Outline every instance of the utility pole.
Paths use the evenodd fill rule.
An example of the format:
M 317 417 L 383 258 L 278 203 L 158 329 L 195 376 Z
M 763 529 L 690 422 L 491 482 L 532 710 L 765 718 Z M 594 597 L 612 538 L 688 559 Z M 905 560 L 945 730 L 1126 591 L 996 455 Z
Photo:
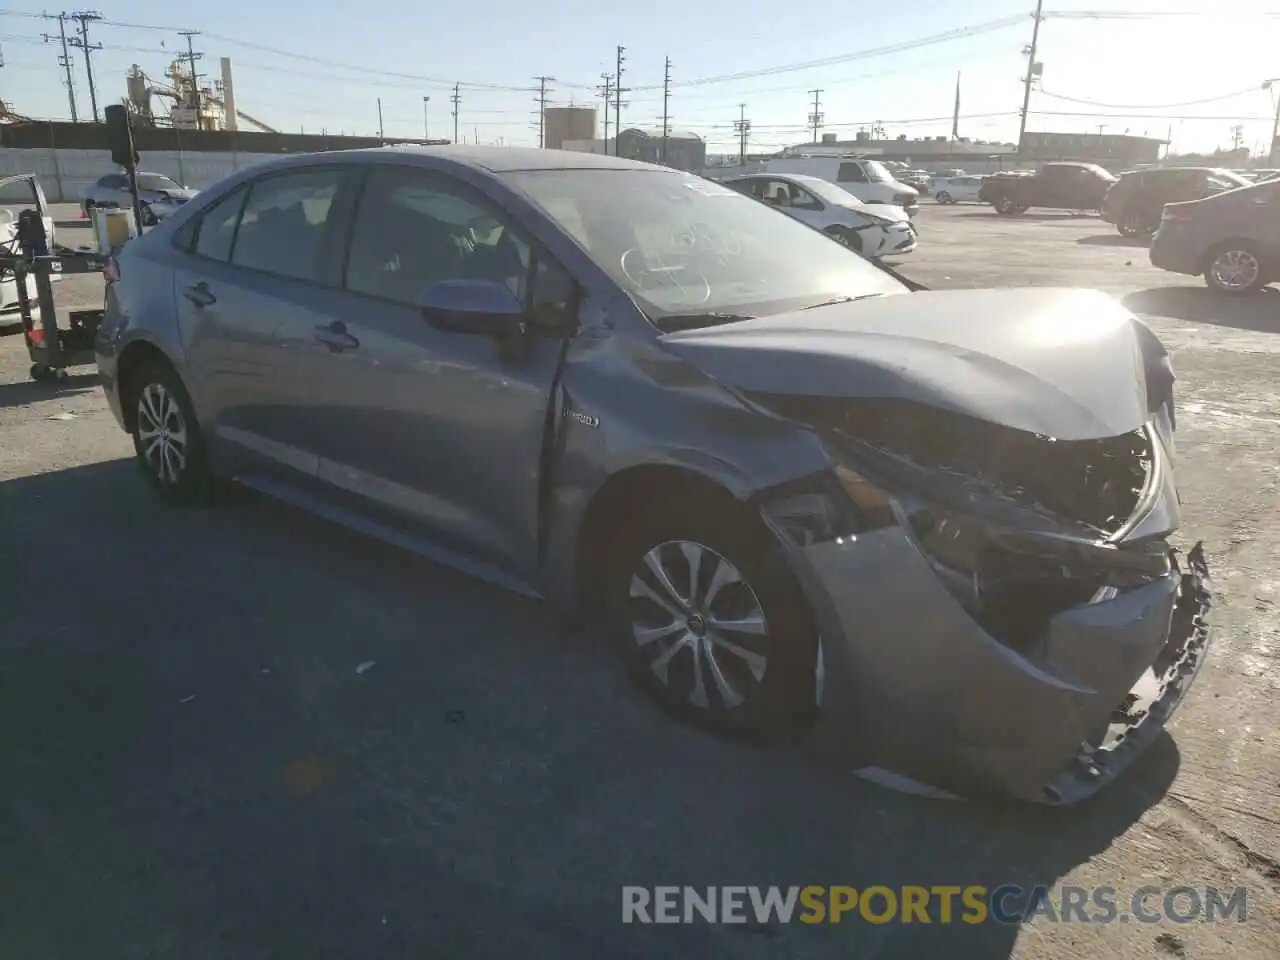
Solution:
M 1037 0 L 1034 16 L 1031 43 L 1025 50 L 1028 59 L 1026 75 L 1023 79 L 1024 83 L 1024 93 L 1020 119 L 1019 135 L 1017 143 L 1017 151 L 1020 157 L 1024 150 L 1023 143 L 1028 119 L 1029 105 L 1032 87 L 1035 80 L 1041 73 L 1041 65 L 1037 62 L 1038 36 L 1040 25 L 1043 19 L 1043 0 Z
M 748 136 L 751 126 L 751 122 L 745 118 L 745 104 L 740 104 L 740 117 L 734 124 L 735 131 L 738 135 L 739 141 L 739 165 L 745 167 L 746 161 Z
M 453 142 L 456 146 L 458 142 L 459 112 L 459 106 L 461 101 L 460 90 L 460 84 L 455 83 L 454 91 L 449 99 L 452 105 L 453 131 Z
M 423 96 L 424 116 L 424 140 L 430 141 L 429 130 L 429 115 L 428 111 L 430 99 L 430 96 Z
M 49 19 L 57 19 L 59 26 L 59 37 L 54 37 L 48 34 L 42 34 L 44 42 L 59 42 L 61 47 L 61 54 L 57 63 L 65 70 L 65 81 L 68 92 L 71 122 L 78 122 L 78 116 L 72 72 L 73 61 L 68 48 L 68 39 L 66 33 L 66 26 L 67 14 L 59 13 L 56 17 L 49 15 Z
M 813 105 L 813 109 L 809 116 L 809 123 L 812 129 L 813 144 L 818 144 L 819 131 L 823 123 L 823 114 L 821 110 L 820 96 L 823 91 L 821 88 L 808 91 L 814 96 Z
M 537 124 L 539 147 L 545 149 L 545 111 L 547 102 L 548 84 L 555 81 L 555 77 L 545 76 L 539 76 L 534 78 L 539 84 L 534 102 L 538 105 L 537 118 Z
M 384 131 L 382 105 L 381 98 L 378 96 L 377 101 L 378 127 L 378 137 L 380 144 L 380 146 L 385 145 L 384 140 Z
M 613 87 L 613 75 L 608 73 L 601 73 L 602 84 L 598 90 L 604 103 L 603 122 L 603 130 L 604 152 L 607 156 L 609 152 L 609 146 L 610 112 Z
M 618 142 L 621 132 L 620 118 L 624 88 L 622 84 L 624 74 L 623 67 L 625 60 L 624 53 L 625 47 L 619 44 L 616 49 L 616 64 L 614 76 L 614 98 L 615 156 L 619 156 L 619 147 Z
M 102 14 L 91 11 L 79 11 L 65 15 L 67 19 L 76 20 L 79 25 L 77 36 L 67 39 L 69 44 L 76 47 L 84 52 L 85 64 L 93 118 L 94 123 L 100 122 L 100 118 L 96 98 L 96 91 L 91 62 L 92 53 L 102 49 L 102 44 L 92 44 L 89 40 L 88 27 L 89 23 L 103 20 Z
M 1262 88 L 1271 92 L 1272 96 L 1275 101 L 1275 113 L 1271 141 L 1268 147 L 1268 162 L 1272 167 L 1280 163 L 1280 93 L 1277 89 L 1277 85 L 1280 85 L 1280 78 L 1272 78 L 1263 82 Z
M 199 31 L 183 30 L 178 34 L 187 38 L 188 53 L 185 58 L 188 62 L 193 101 L 192 105 L 198 112 L 199 108 L 198 76 L 195 62 L 203 57 L 203 53 L 196 53 L 193 48 L 193 37 L 199 35 Z
M 669 120 L 669 106 L 671 79 L 671 61 L 669 57 L 665 58 L 663 92 L 663 120 L 661 154 L 662 164 L 667 164 L 668 154 Z

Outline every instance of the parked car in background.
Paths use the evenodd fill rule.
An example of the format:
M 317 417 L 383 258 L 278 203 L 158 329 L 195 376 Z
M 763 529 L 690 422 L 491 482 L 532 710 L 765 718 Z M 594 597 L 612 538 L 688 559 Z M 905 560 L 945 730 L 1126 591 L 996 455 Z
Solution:
M 867 203 L 887 203 L 903 207 L 913 217 L 919 208 L 919 193 L 912 187 L 902 182 L 881 162 L 867 159 L 840 157 L 795 157 L 767 160 L 761 172 L 815 176 L 833 183 Z
M 909 186 L 922 196 L 929 195 L 932 176 L 930 172 L 923 170 L 908 170 L 902 173 L 895 174 L 896 179 Z
M 980 201 L 992 204 L 999 214 L 1007 216 L 1018 215 L 1032 208 L 1045 208 L 1084 211 L 1096 211 L 1100 209 L 1106 193 L 1118 179 L 1096 163 L 1046 163 L 1033 174 L 999 174 L 988 177 L 983 183 L 979 195 Z
M 1226 169 L 1203 167 L 1152 168 L 1124 173 L 1104 197 L 1101 213 L 1102 219 L 1115 225 L 1121 235 L 1128 237 L 1143 237 L 1152 235 L 1160 225 L 1162 210 L 1165 204 L 1195 200 L 1228 190 L 1250 185 L 1250 181 L 1241 175 Z
M 685 716 L 719 728 L 808 738 L 814 748 L 961 791 L 999 791 L 1045 804 L 1073 803 L 1112 781 L 1153 741 L 1192 683 L 1208 646 L 1203 550 L 1178 555 L 1166 540 L 1180 524 L 1173 464 L 1173 379 L 1166 352 L 1150 329 L 1105 293 L 1071 289 L 915 291 L 862 256 L 716 182 L 650 164 L 565 151 L 453 146 L 293 155 L 244 168 L 124 248 L 112 266 L 96 346 L 101 385 L 147 482 L 164 501 L 193 504 L 225 478 L 577 613 L 653 696 Z
M 143 225 L 151 225 L 167 217 L 196 195 L 198 191 L 184 186 L 165 176 L 153 173 L 138 172 L 137 183 Z M 127 175 L 121 173 L 111 173 L 103 176 L 83 190 L 80 198 L 83 209 L 87 212 L 94 207 L 131 209 L 133 202 Z
M 1150 262 L 1156 267 L 1181 274 L 1202 275 L 1210 288 L 1229 294 L 1244 294 L 1280 280 L 1280 179 L 1215 194 L 1202 199 L 1166 205 L 1150 250 Z
M 890 204 L 867 204 L 841 188 L 817 177 L 803 175 L 757 174 L 725 180 L 724 185 L 775 207 L 790 216 L 822 231 L 833 238 L 872 259 L 890 255 L 902 255 L 912 252 L 916 246 L 917 232 L 902 207 Z
M 986 178 L 978 175 L 958 175 L 959 176 L 936 177 L 930 185 L 929 191 L 938 203 L 949 204 L 964 202 L 978 202 L 981 188 Z

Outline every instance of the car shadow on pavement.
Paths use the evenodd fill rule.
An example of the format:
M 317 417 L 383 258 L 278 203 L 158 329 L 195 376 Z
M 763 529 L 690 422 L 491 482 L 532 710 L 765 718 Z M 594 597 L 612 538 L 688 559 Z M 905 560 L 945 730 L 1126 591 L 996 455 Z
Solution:
M 100 380 L 95 372 L 86 374 L 69 374 L 64 380 L 44 382 L 29 380 L 18 382 L 0 383 L 0 408 L 24 406 L 32 403 L 85 393 L 97 389 Z
M 0 526 L 9 563 L 0 593 L 8 627 L 0 638 L 0 837 L 7 863 L 0 875 L 0 956 L 75 956 L 85 943 L 112 944 L 121 956 L 204 956 L 540 958 L 627 957 L 1009 957 L 1021 928 L 995 922 L 953 923 L 876 924 L 851 912 L 838 924 L 623 925 L 622 888 L 628 885 L 931 886 L 1048 887 L 1107 847 L 1166 792 L 1178 768 L 1177 750 L 1166 735 L 1127 776 L 1090 801 L 1067 811 L 1000 803 L 934 801 L 893 793 L 785 750 L 754 748 L 704 735 L 667 719 L 630 685 L 598 638 L 563 632 L 544 608 L 253 496 L 228 498 L 221 508 L 182 512 L 155 503 L 130 461 L 119 460 L 0 483 Z
M 1146 248 L 1150 247 L 1150 238 L 1126 237 L 1116 233 L 1102 234 L 1089 236 L 1077 239 L 1076 243 L 1083 245 L 1113 247 Z
M 1123 296 L 1122 301 L 1127 308 L 1136 313 L 1146 313 L 1188 321 L 1252 331 L 1280 333 L 1280 289 L 1269 287 L 1252 294 L 1237 296 L 1221 294 L 1206 287 L 1168 286 L 1140 291 Z

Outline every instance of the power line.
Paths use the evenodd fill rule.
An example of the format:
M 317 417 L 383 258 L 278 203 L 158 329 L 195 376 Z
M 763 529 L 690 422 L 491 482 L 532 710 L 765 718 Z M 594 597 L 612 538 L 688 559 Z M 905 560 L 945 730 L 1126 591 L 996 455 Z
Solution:
M 102 14 L 92 11 L 80 11 L 65 15 L 67 19 L 76 20 L 79 25 L 76 37 L 68 38 L 68 43 L 83 51 L 94 124 L 100 122 L 95 85 L 92 69 L 92 53 L 102 49 L 102 44 L 93 44 L 89 42 L 88 24 L 103 20 Z
M 1030 112 L 1035 115 L 1073 117 L 1083 117 L 1107 119 L 1144 119 L 1175 120 L 1196 122 L 1203 121 L 1239 122 L 1270 122 L 1272 118 L 1268 116 L 1171 116 L 1167 114 L 1125 113 L 1106 114 L 1093 112 L 1049 111 L 1037 110 Z
M 1168 11 L 1129 11 L 1121 10 L 1051 11 L 1045 14 L 1046 18 L 1070 20 L 1137 20 L 1194 17 L 1199 18 L 1241 17 L 1256 16 L 1264 18 L 1280 18 L 1280 12 L 1243 9 L 1244 10 Z
M 813 108 L 811 113 L 809 114 L 808 121 L 812 129 L 812 142 L 817 145 L 818 142 L 820 129 L 823 125 L 823 114 L 821 111 L 820 96 L 823 90 L 820 88 L 808 91 L 813 95 Z
M 1170 104 L 1122 105 L 1104 103 L 1089 99 L 1075 98 L 1057 94 L 1041 89 L 1042 96 L 1067 102 L 1101 107 L 1108 109 L 1131 109 L 1148 110 L 1171 109 L 1215 103 L 1237 98 L 1246 94 L 1258 92 L 1260 88 L 1256 85 L 1229 94 L 1201 99 Z

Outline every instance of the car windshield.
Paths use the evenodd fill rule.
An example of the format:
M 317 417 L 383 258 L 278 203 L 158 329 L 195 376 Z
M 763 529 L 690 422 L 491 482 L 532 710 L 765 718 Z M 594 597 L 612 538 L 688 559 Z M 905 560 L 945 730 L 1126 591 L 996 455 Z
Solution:
M 813 194 L 826 203 L 838 206 L 862 206 L 862 201 L 851 193 L 835 184 L 815 177 L 811 178 L 807 177 L 795 181 L 799 186 Z
M 863 161 L 863 166 L 867 177 L 870 182 L 883 183 L 893 182 L 894 178 L 893 174 L 885 167 L 883 163 L 876 161 Z
M 566 231 L 619 286 L 631 295 L 659 330 L 688 326 L 690 316 L 706 317 L 706 324 L 784 312 L 834 300 L 907 292 L 905 284 L 820 232 L 720 184 L 691 175 L 666 171 L 597 169 L 528 171 L 510 175 L 508 179 Z
M 140 190 L 152 191 L 181 190 L 181 186 L 174 181 L 162 175 L 143 173 L 138 173 L 137 178 L 137 185 Z

